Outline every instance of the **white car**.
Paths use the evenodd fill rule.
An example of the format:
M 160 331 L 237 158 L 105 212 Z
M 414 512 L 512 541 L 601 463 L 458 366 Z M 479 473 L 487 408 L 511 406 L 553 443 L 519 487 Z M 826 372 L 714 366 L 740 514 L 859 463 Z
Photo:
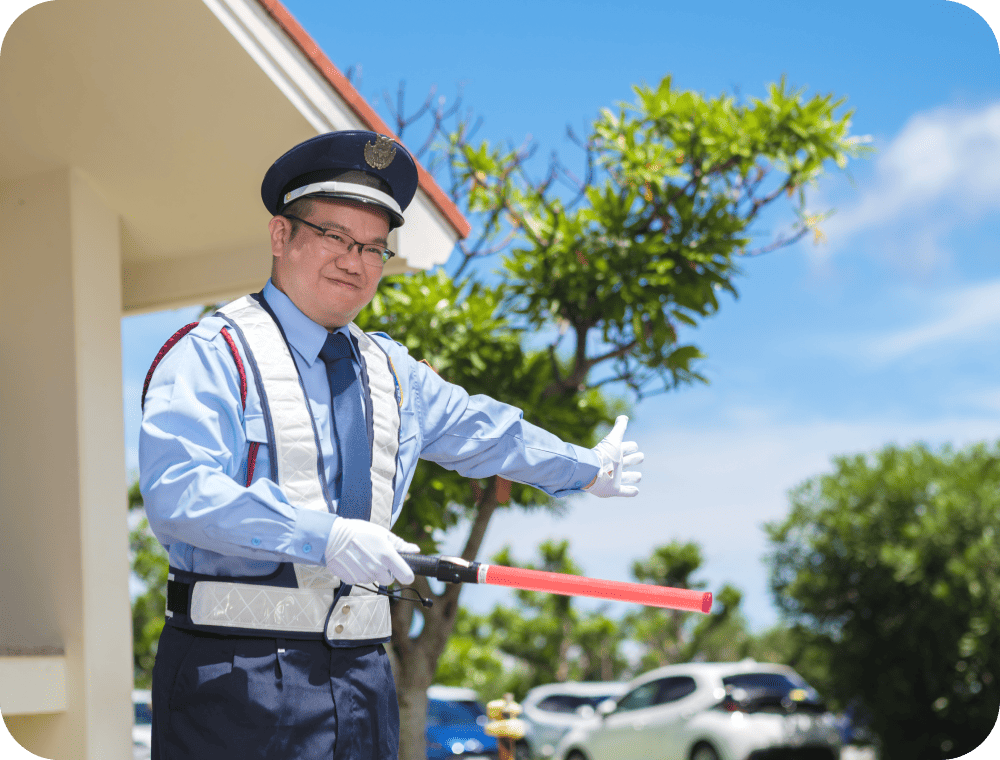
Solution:
M 134 720 L 132 732 L 133 744 L 133 760 L 148 760 L 151 755 L 151 746 L 152 742 L 151 733 L 152 710 L 151 705 L 151 692 L 147 690 L 133 690 L 132 695 L 134 710 Z
M 525 722 L 527 731 L 524 739 L 532 758 L 546 758 L 551 757 L 560 739 L 569 731 L 594 716 L 596 707 L 607 699 L 615 699 L 623 695 L 626 684 L 619 682 L 563 682 L 543 685 L 530 689 L 522 702 L 523 711 L 522 718 Z
M 555 760 L 762 760 L 779 757 L 789 760 L 837 760 L 841 748 L 834 716 L 826 710 L 817 693 L 794 671 L 787 666 L 745 660 L 737 663 L 692 663 L 668 666 L 646 673 L 629 684 L 627 693 L 617 702 L 606 702 L 598 707 L 598 715 L 567 734 L 556 748 Z

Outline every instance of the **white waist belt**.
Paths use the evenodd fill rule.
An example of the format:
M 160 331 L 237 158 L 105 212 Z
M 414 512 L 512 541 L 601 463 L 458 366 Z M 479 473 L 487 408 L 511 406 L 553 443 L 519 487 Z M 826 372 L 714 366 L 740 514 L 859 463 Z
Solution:
M 191 622 L 200 625 L 252 629 L 271 632 L 323 633 L 332 640 L 364 640 L 387 639 L 392 633 L 388 598 L 353 586 L 350 595 L 339 599 L 327 623 L 327 616 L 334 598 L 334 588 L 286 588 L 233 582 L 197 581 L 193 588 L 189 614 Z

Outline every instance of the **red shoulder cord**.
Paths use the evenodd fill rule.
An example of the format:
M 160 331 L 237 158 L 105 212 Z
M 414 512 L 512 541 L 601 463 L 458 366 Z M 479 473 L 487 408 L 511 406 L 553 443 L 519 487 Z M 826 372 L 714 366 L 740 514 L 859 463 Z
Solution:
M 141 398 L 141 407 L 144 407 L 144 402 L 152 376 L 156 368 L 168 351 L 182 338 L 200 323 L 192 322 L 181 328 L 170 337 L 157 353 L 145 378 Z M 221 332 L 227 344 L 234 359 L 240 380 L 240 395 L 242 407 L 245 413 L 247 390 L 247 379 L 245 369 L 237 347 L 229 332 L 228 328 L 223 327 Z M 260 442 L 250 442 L 247 463 L 247 469 L 246 486 L 249 487 L 252 481 Z

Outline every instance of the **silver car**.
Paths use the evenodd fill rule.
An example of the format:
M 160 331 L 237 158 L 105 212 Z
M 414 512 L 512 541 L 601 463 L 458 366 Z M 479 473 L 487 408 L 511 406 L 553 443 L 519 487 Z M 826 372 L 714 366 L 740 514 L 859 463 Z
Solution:
M 786 666 L 745 660 L 737 663 L 692 663 L 662 667 L 633 680 L 621 700 L 600 704 L 597 717 L 568 733 L 556 748 L 555 760 L 764 760 L 777 757 L 787 760 L 837 760 L 841 748 L 834 715 L 828 712 L 816 692 L 795 671 Z
M 620 697 L 626 688 L 624 682 L 604 682 L 565 682 L 542 685 L 531 689 L 522 701 L 523 713 L 521 717 L 526 725 L 525 741 L 530 756 L 534 758 L 550 758 L 560 739 L 573 728 L 593 717 L 597 706 L 606 700 Z

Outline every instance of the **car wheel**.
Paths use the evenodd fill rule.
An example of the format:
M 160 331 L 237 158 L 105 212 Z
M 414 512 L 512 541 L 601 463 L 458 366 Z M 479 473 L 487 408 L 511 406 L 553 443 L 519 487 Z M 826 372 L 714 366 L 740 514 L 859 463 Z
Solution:
M 714 748 L 707 744 L 703 743 L 696 746 L 692 752 L 691 756 L 691 760 L 719 760 L 719 757 Z
M 516 743 L 514 757 L 515 755 L 515 760 L 530 760 L 531 756 L 530 746 L 525 741 L 521 740 Z
M 581 752 L 573 750 L 566 758 L 566 760 L 588 760 Z

